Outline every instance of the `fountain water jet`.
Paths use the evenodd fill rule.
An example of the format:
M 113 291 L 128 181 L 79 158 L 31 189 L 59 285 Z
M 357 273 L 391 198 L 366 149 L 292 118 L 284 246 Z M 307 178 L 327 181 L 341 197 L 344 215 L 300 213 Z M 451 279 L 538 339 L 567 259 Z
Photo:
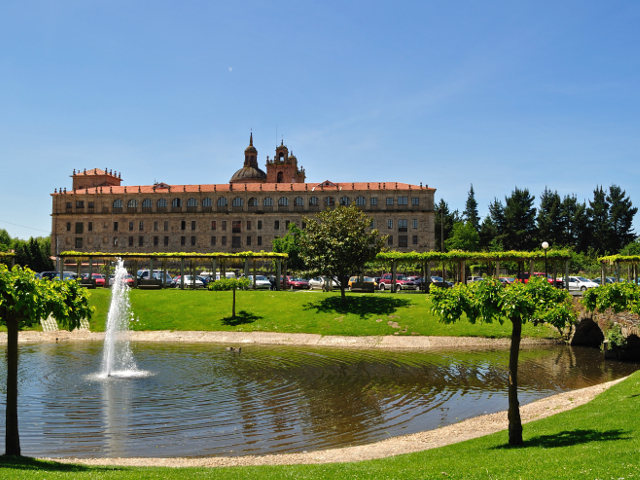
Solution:
M 102 364 L 101 378 L 112 377 L 133 377 L 146 376 L 148 373 L 137 369 L 129 343 L 127 334 L 130 320 L 132 316 L 129 299 L 129 287 L 126 281 L 127 270 L 122 259 L 118 259 L 111 294 L 111 300 L 106 327 Z

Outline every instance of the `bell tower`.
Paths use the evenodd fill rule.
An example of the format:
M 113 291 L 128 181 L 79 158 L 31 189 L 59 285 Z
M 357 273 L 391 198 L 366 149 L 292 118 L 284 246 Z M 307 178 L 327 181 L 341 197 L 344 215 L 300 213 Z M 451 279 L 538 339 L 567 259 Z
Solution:
M 303 168 L 298 169 L 297 159 L 293 153 L 290 154 L 288 149 L 281 140 L 281 145 L 276 146 L 275 155 L 272 161 L 267 158 L 266 168 L 267 172 L 267 183 L 304 183 L 306 176 Z

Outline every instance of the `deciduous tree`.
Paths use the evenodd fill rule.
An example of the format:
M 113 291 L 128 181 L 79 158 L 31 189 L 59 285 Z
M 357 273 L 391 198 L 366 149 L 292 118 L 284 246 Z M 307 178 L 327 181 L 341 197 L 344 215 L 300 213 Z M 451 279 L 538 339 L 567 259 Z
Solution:
M 350 276 L 361 272 L 366 262 L 373 260 L 383 247 L 385 239 L 380 235 L 376 229 L 371 230 L 371 219 L 357 207 L 352 205 L 348 207 L 342 206 L 332 209 L 328 209 L 312 217 L 305 218 L 306 228 L 301 238 L 301 249 L 300 254 L 307 267 L 320 275 L 336 279 L 339 284 L 343 301 Z
M 522 325 L 527 322 L 539 323 L 545 322 L 562 331 L 566 325 L 575 322 L 575 315 L 568 292 L 554 287 L 544 278 L 533 278 L 526 284 L 517 282 L 504 288 L 497 279 L 491 279 L 466 285 L 461 284 L 449 289 L 434 287 L 432 291 L 433 312 L 445 322 L 457 322 L 464 313 L 471 323 L 477 322 L 510 321 L 512 325 L 509 366 L 508 399 L 509 445 L 522 445 L 522 428 L 517 391 L 518 362 Z
M 7 389 L 5 451 L 6 455 L 21 455 L 18 428 L 18 379 L 18 332 L 25 326 L 33 325 L 51 314 L 61 325 L 69 329 L 78 327 L 82 318 L 89 318 L 92 312 L 87 299 L 86 289 L 82 288 L 74 281 L 50 281 L 37 279 L 33 271 L 16 265 L 10 271 L 5 265 L 0 265 L 0 320 L 7 328 Z
M 222 278 L 218 280 L 208 283 L 208 289 L 214 291 L 223 291 L 232 290 L 232 318 L 236 318 L 236 290 L 239 288 L 247 288 L 250 284 L 249 278 Z

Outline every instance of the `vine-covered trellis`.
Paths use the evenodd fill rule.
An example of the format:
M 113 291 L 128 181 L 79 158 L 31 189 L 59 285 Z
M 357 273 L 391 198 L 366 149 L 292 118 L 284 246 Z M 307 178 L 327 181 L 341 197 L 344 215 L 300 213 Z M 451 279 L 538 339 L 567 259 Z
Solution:
M 392 287 L 395 291 L 395 284 L 397 265 L 405 263 L 416 263 L 421 264 L 424 277 L 428 280 L 431 278 L 431 270 L 432 264 L 443 264 L 442 272 L 446 271 L 444 264 L 449 263 L 456 265 L 460 282 L 466 282 L 465 268 L 466 262 L 482 262 L 494 265 L 489 269 L 495 276 L 499 276 L 500 262 L 517 262 L 521 271 L 527 271 L 532 274 L 535 261 L 541 261 L 550 262 L 552 266 L 553 277 L 556 278 L 558 272 L 557 265 L 561 263 L 564 276 L 564 288 L 568 289 L 568 270 L 571 254 L 568 250 L 550 249 L 551 250 L 523 251 L 470 252 L 462 251 L 438 252 L 434 251 L 426 252 L 382 252 L 377 255 L 376 260 L 391 263 Z M 528 268 L 524 269 L 526 262 Z
M 94 286 L 92 275 L 95 260 L 115 259 L 119 258 L 132 260 L 135 272 L 140 264 L 148 266 L 150 274 L 158 265 L 164 274 L 162 278 L 166 278 L 167 266 L 167 261 L 180 260 L 181 289 L 185 287 L 184 278 L 185 271 L 190 272 L 195 278 L 195 261 L 209 262 L 214 277 L 219 267 L 222 279 L 226 274 L 226 268 L 230 261 L 242 261 L 244 274 L 248 276 L 253 269 L 253 283 L 255 288 L 256 276 L 256 260 L 272 260 L 277 280 L 282 277 L 283 268 L 286 276 L 286 260 L 289 256 L 285 253 L 268 252 L 262 251 L 256 252 L 250 251 L 233 253 L 219 252 L 204 253 L 190 252 L 160 252 L 138 253 L 125 252 L 121 253 L 65 251 L 58 255 L 59 260 L 58 268 L 61 280 L 63 275 L 65 259 L 75 259 L 77 272 L 79 274 L 81 259 L 88 259 L 88 273 L 87 286 Z M 151 273 L 148 280 L 141 280 L 134 275 L 134 285 L 145 287 L 164 287 L 163 279 L 154 279 Z M 280 289 L 281 283 L 276 280 L 276 289 Z M 189 262 L 188 267 L 185 262 Z
M 599 257 L 598 260 L 601 266 L 601 284 L 604 285 L 606 281 L 607 267 L 613 267 L 616 279 L 616 281 L 620 281 L 620 267 L 627 267 L 627 278 L 637 284 L 638 284 L 638 266 L 640 263 L 640 255 L 622 255 L 618 254 L 607 256 Z

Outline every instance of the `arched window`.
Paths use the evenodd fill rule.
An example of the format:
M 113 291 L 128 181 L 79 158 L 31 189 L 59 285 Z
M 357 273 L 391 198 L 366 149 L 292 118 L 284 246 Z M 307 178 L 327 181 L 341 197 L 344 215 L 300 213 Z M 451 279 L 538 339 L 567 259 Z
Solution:
M 243 199 L 240 197 L 235 197 L 232 201 L 232 206 L 235 207 L 242 207 L 243 205 Z
M 130 208 L 137 208 L 138 204 L 137 200 L 133 199 L 132 199 L 127 202 L 127 207 Z
M 349 204 L 349 197 L 345 196 L 341 196 L 343 197 L 340 197 L 340 205 L 343 206 L 348 206 Z
M 167 200 L 164 198 L 159 198 L 157 202 L 157 207 L 160 208 L 166 208 L 167 206 Z
M 280 197 L 278 201 L 278 206 L 288 206 L 288 198 L 283 196 L 284 197 Z
M 263 206 L 268 207 L 272 207 L 273 205 L 273 201 L 271 197 L 265 197 L 263 201 Z
M 325 197 L 324 202 L 325 206 L 335 206 L 335 201 L 334 197 L 330 196 L 326 196 L 328 197 Z
M 202 200 L 202 207 L 209 208 L 212 206 L 212 202 L 211 198 L 207 197 Z
M 113 203 L 113 207 L 114 209 L 118 208 L 121 209 L 123 205 L 121 199 L 115 199 Z
M 187 207 L 197 207 L 197 200 L 194 198 L 192 197 L 188 199 L 187 203 Z
M 145 209 L 151 209 L 152 207 L 152 203 L 151 199 L 147 199 L 144 199 L 142 203 L 142 208 Z
M 250 197 L 248 201 L 248 206 L 251 207 L 256 207 L 258 206 L 258 202 L 257 198 L 253 197 Z
M 302 206 L 304 205 L 304 201 L 303 198 L 298 196 L 299 197 L 295 197 L 294 202 L 294 206 Z
M 219 197 L 217 201 L 217 207 L 226 207 L 228 204 L 226 197 Z
M 182 202 L 180 198 L 174 198 L 172 201 L 172 207 L 175 208 L 179 208 L 182 206 Z
M 358 196 L 356 199 L 356 205 L 361 207 L 366 205 L 366 202 L 365 197 L 361 196 Z
M 276 182 L 278 183 L 282 183 L 284 177 L 283 172 L 278 172 Z
M 312 206 L 318 206 L 318 197 L 316 196 L 311 196 L 309 199 L 309 205 Z

